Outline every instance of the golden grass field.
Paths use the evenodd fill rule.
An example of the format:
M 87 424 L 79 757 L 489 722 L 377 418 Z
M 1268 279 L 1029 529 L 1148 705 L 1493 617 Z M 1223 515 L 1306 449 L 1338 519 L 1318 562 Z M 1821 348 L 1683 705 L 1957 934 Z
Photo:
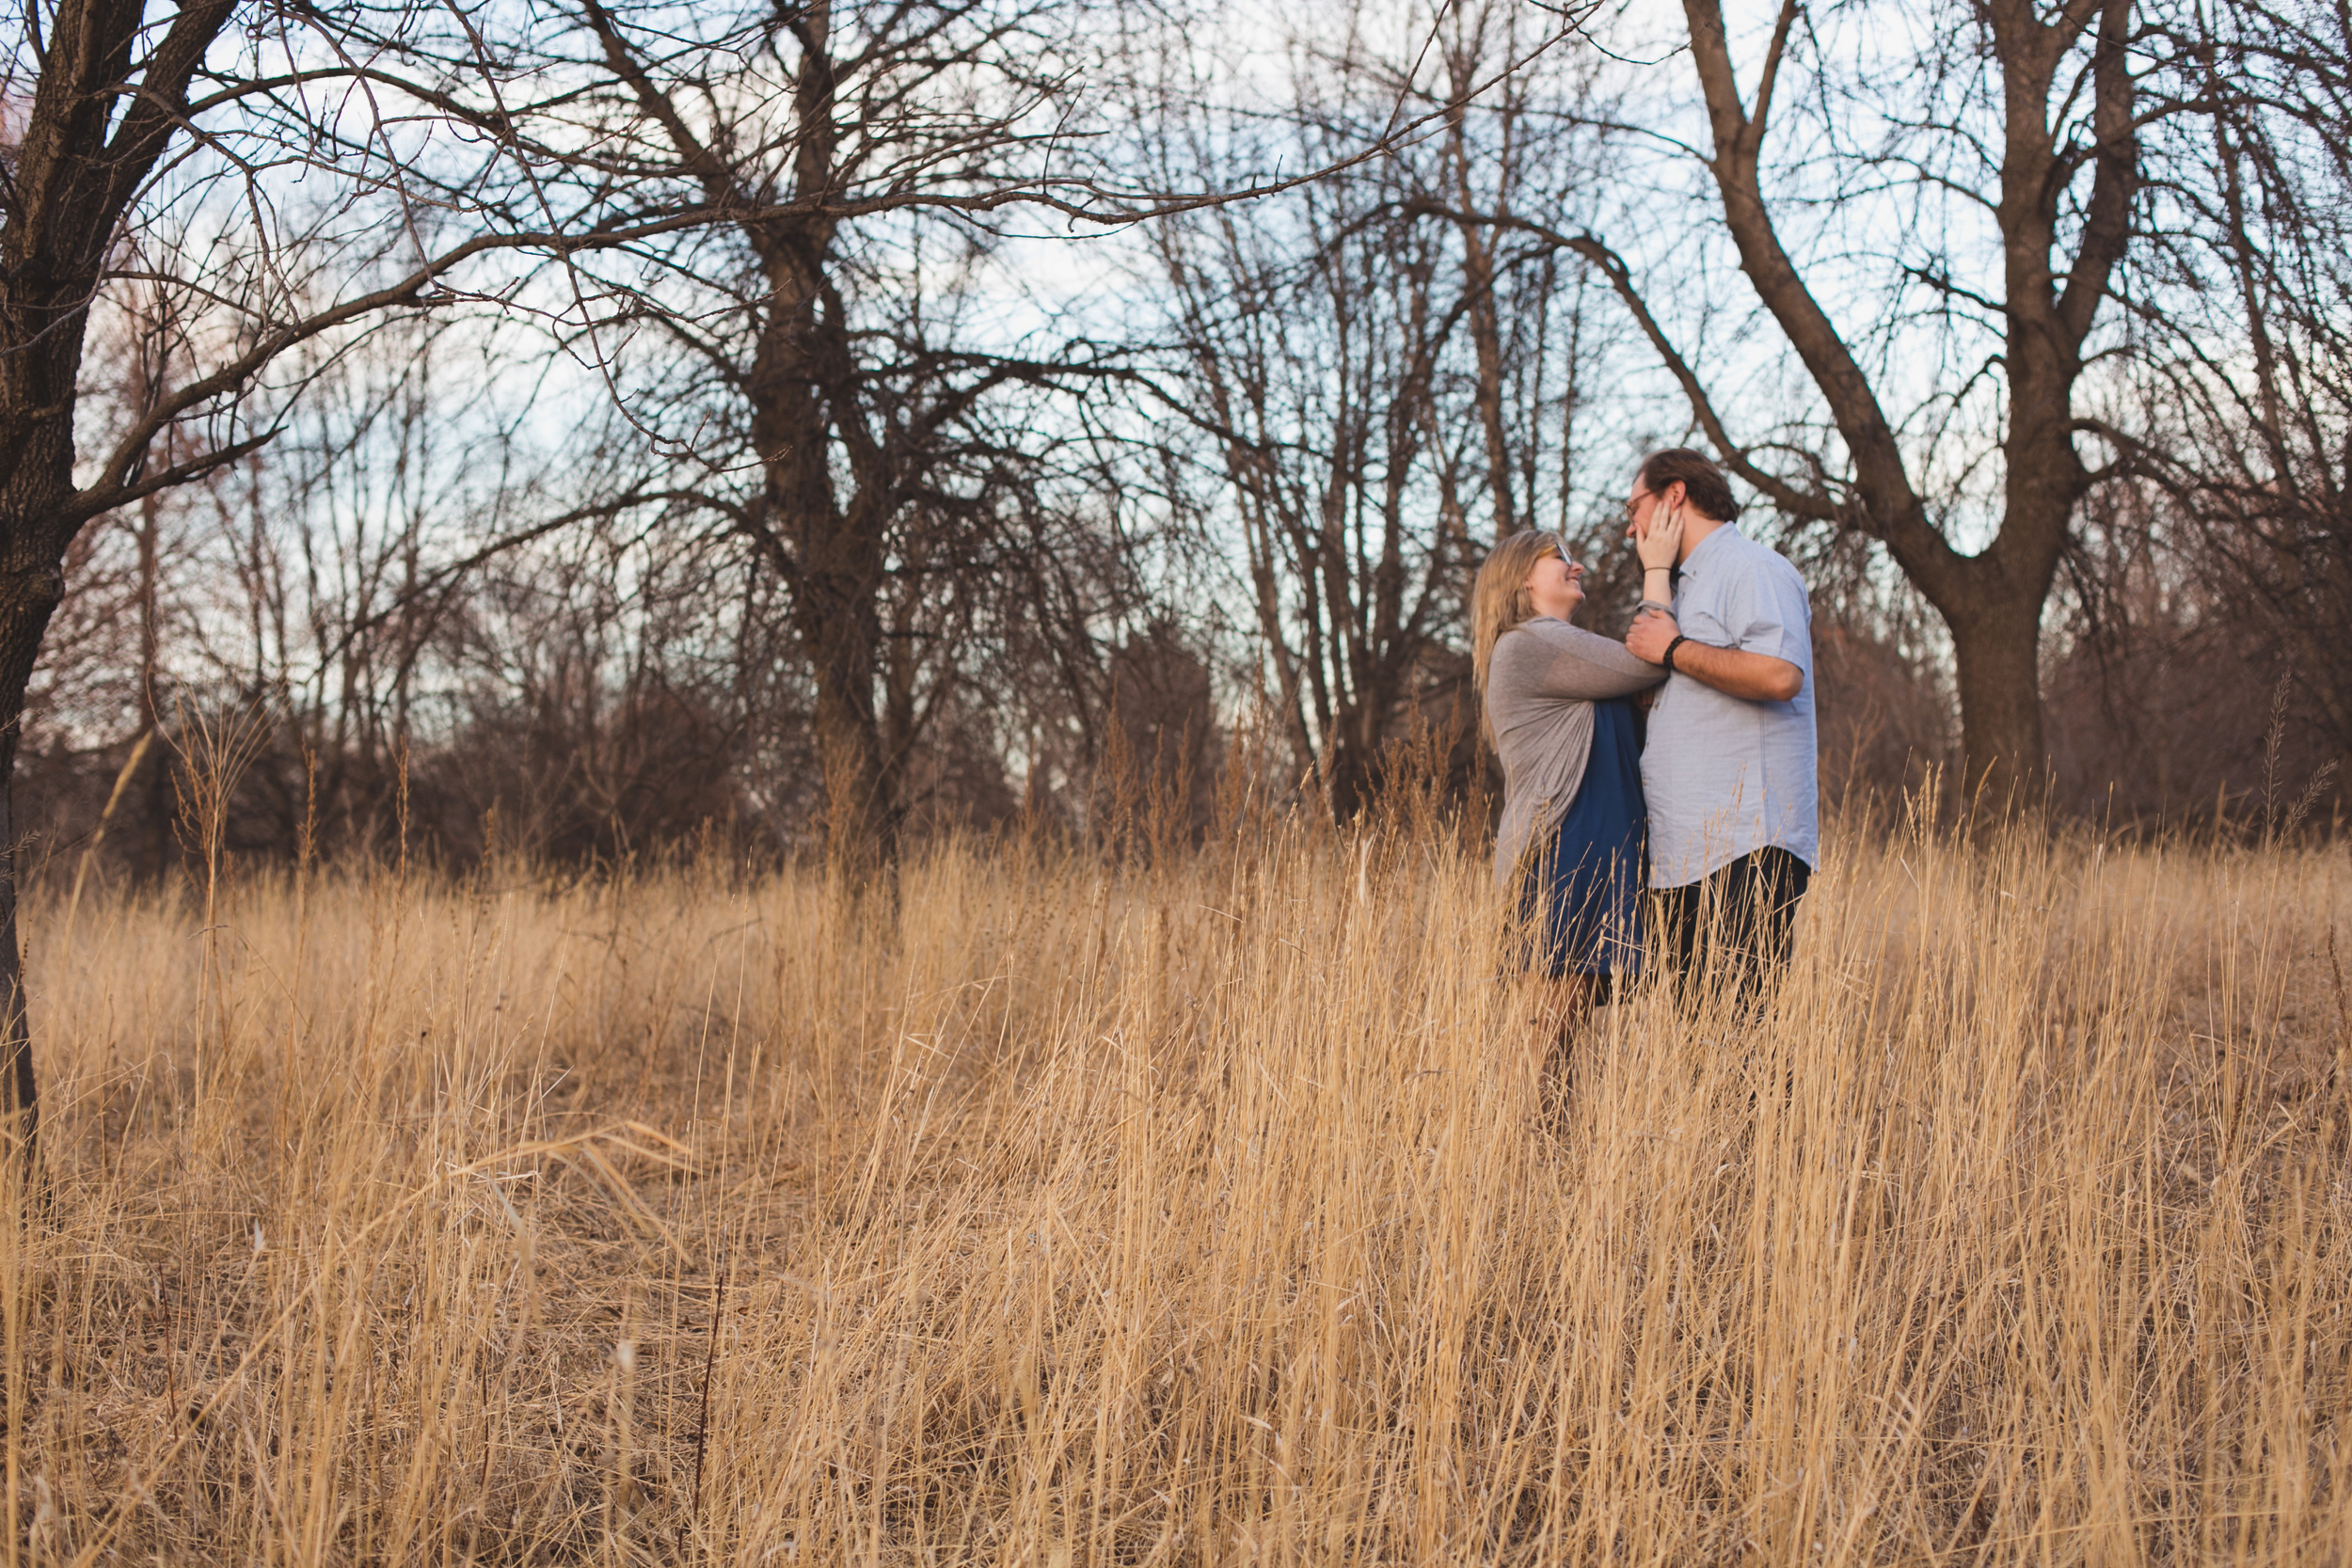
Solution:
M 582 883 L 501 873 L 464 882 L 384 873 L 229 879 L 207 923 L 200 896 L 40 894 L 27 926 L 54 1205 L 47 1226 L 0 1225 L 10 1563 L 931 1562 L 2344 1563 L 2352 1560 L 2352 1029 L 2334 950 L 2352 946 L 2352 858 L 2338 848 L 2127 847 L 2070 831 L 1966 845 L 1922 829 L 1835 832 L 1778 1009 L 1751 1026 L 1641 999 L 1597 1015 L 1564 1110 L 1544 1110 L 1521 992 L 1496 978 L 1500 919 L 1483 861 L 1442 832 L 1391 826 L 1353 837 L 1271 826 L 1199 853 L 1113 861 L 1030 843 L 939 847 L 909 863 L 896 907 L 814 872 L 739 878 L 713 864 Z

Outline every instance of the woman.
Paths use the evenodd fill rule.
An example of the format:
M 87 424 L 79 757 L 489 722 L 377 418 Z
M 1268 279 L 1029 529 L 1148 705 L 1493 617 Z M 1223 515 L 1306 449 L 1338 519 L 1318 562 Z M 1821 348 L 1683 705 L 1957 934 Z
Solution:
M 1641 958 L 1645 823 L 1631 697 L 1662 682 L 1663 671 L 1629 654 L 1622 644 L 1568 624 L 1584 598 L 1582 566 L 1565 558 L 1557 536 L 1531 531 L 1500 542 L 1479 571 L 1472 595 L 1474 666 L 1487 736 L 1504 769 L 1504 805 L 1497 843 L 1496 878 L 1515 891 L 1525 940 L 1521 955 L 1543 997 L 1539 1018 L 1555 1058 L 1615 980 L 1638 975 Z M 1681 530 L 1679 515 L 1658 520 L 1637 541 L 1646 578 L 1645 605 L 1664 600 Z

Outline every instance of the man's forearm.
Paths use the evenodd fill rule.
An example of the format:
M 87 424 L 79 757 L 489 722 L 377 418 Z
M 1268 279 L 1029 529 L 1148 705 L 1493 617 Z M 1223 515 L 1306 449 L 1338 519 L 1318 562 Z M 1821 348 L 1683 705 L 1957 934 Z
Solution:
M 1804 676 L 1802 669 L 1790 661 L 1735 648 L 1724 648 L 1685 641 L 1674 649 L 1673 667 L 1676 672 L 1689 675 L 1724 693 L 1747 701 L 1790 701 L 1803 689 Z
M 1753 701 L 1790 701 L 1802 691 L 1805 675 L 1801 668 L 1788 660 L 1735 648 L 1719 647 L 1686 640 L 1674 646 L 1679 629 L 1675 619 L 1667 613 L 1647 611 L 1637 615 L 1626 637 L 1627 649 L 1637 657 L 1657 665 L 1666 661 L 1671 645 L 1673 669 L 1736 698 Z

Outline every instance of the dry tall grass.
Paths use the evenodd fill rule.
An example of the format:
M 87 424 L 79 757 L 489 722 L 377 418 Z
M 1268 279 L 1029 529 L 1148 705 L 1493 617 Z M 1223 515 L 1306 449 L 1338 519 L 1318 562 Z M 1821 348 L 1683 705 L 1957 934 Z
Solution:
M 713 868 L 576 887 L 421 884 L 385 876 L 230 886 L 216 906 L 89 895 L 34 911 L 36 1006 L 51 1098 L 52 1228 L 1 1225 L 11 1561 L 1218 1561 L 2344 1562 L 2351 1541 L 2352 1023 L 2329 966 L 2352 891 L 2344 851 L 2130 848 L 2029 835 L 1974 850 L 1915 830 L 1877 844 L 1842 834 L 1810 900 L 1799 971 L 1766 1023 L 1679 1022 L 1653 1001 L 1602 1013 L 1562 1117 L 1544 1114 L 1482 866 L 1438 836 L 1283 837 L 1129 870 L 1033 847 L 940 849 L 906 872 L 898 914 L 811 875 L 738 883 Z

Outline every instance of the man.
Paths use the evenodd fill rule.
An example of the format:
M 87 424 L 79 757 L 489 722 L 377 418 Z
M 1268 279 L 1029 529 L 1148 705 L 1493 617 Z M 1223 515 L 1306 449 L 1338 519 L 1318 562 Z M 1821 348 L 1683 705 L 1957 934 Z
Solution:
M 1817 752 L 1808 599 L 1801 576 L 1782 555 L 1738 531 L 1738 508 L 1720 468 L 1698 451 L 1671 448 L 1645 460 L 1626 507 L 1629 539 L 1679 526 L 1678 574 L 1649 576 L 1643 609 L 1625 640 L 1629 652 L 1670 672 L 1649 720 L 1641 770 L 1648 816 L 1651 876 L 1664 956 L 1687 1000 L 1713 985 L 1734 989 L 1743 1010 L 1760 1006 L 1789 962 L 1797 907 L 1819 858 Z M 1671 583 L 1671 606 L 1657 602 Z

